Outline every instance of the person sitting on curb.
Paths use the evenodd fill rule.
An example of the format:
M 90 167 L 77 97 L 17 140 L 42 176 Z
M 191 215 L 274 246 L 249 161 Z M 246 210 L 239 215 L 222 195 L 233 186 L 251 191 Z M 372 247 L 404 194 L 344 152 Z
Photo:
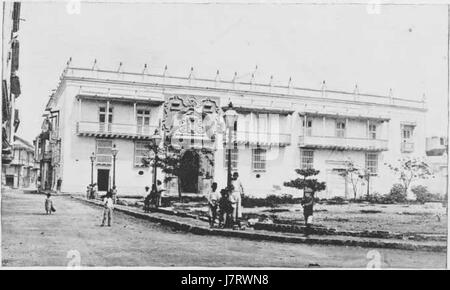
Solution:
M 107 221 L 108 228 L 109 227 L 110 227 L 112 222 L 114 205 L 112 197 L 112 193 L 109 191 L 106 195 L 103 201 L 104 209 L 103 214 L 103 218 L 101 226 L 105 226 L 105 222 Z
M 217 188 L 217 184 L 218 183 L 214 182 L 211 185 L 211 190 L 207 195 L 208 204 L 209 210 L 209 215 L 210 227 L 213 228 L 217 215 L 218 207 L 220 196 L 218 192 L 216 192 Z

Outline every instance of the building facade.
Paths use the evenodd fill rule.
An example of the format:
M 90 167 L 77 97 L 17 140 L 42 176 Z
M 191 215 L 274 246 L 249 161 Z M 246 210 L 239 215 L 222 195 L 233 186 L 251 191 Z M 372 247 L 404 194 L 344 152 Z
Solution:
M 152 169 L 143 166 L 142 159 L 148 155 L 146 145 L 157 128 L 164 140 L 182 148 L 182 163 L 190 164 L 192 175 L 179 182 L 182 192 L 203 193 L 213 180 L 219 183 L 219 188 L 226 186 L 227 168 L 226 141 L 223 114 L 230 102 L 239 115 L 233 130 L 231 162 L 234 171 L 239 172 L 247 194 L 257 196 L 270 194 L 297 193 L 297 191 L 283 186 L 284 182 L 297 177 L 294 170 L 298 168 L 314 168 L 320 170 L 319 179 L 327 182 L 327 189 L 317 195 L 322 198 L 352 197 L 347 180 L 338 173 L 349 160 L 370 172 L 370 192 L 386 193 L 397 180 L 386 164 L 405 156 L 425 156 L 425 100 L 401 99 L 391 95 L 383 96 L 359 93 L 328 90 L 323 83 L 322 89 L 307 89 L 250 82 L 222 81 L 215 79 L 199 79 L 192 77 L 170 77 L 165 74 L 156 75 L 71 67 L 69 63 L 62 75 L 57 89 L 49 99 L 42 132 L 37 139 L 42 180 L 46 180 L 49 187 L 61 178 L 61 191 L 82 192 L 91 181 L 91 170 L 101 192 L 111 188 L 113 175 L 112 146 L 119 150 L 116 160 L 116 183 L 119 194 L 143 194 L 144 187 L 152 184 Z M 170 192 L 176 192 L 176 182 L 167 184 Z M 367 184 L 361 184 L 358 193 L 365 194 Z M 89 160 L 92 153 L 96 157 L 93 163 Z M 163 179 L 162 173 L 158 170 L 158 179 Z
M 434 136 L 426 139 L 426 161 L 429 166 L 431 170 L 432 176 L 425 184 L 430 192 L 441 196 L 445 196 L 448 192 L 448 139 L 445 137 Z
M 17 74 L 19 67 L 19 33 L 20 12 L 21 2 L 2 2 L 2 9 L 3 13 L 2 22 L 2 164 L 9 164 L 13 159 L 13 151 L 11 146 L 14 141 L 14 135 L 17 130 L 19 123 L 19 116 L 18 111 L 15 107 L 15 99 L 21 94 L 19 78 Z M 3 177 L 2 183 L 6 182 Z
M 35 149 L 33 145 L 21 138 L 15 135 L 12 146 L 13 158 L 11 162 L 2 166 L 2 174 L 4 177 L 4 181 L 3 186 L 8 186 L 14 188 L 35 188 L 38 174 L 38 167 L 35 163 L 35 157 L 34 153 Z

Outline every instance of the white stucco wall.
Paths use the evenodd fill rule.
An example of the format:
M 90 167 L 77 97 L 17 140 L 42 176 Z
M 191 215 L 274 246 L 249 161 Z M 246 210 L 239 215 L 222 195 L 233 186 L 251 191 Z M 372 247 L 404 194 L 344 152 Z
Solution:
M 379 152 L 378 167 L 378 176 L 371 179 L 371 192 L 387 193 L 397 179 L 384 163 L 395 161 L 403 156 L 425 156 L 425 115 L 424 111 L 398 107 L 337 102 L 331 103 L 320 100 L 298 102 L 292 104 L 293 114 L 276 117 L 269 115 L 270 132 L 291 133 L 291 144 L 284 147 L 273 146 L 268 148 L 266 172 L 253 172 L 251 150 L 255 145 L 239 145 L 238 171 L 248 194 L 258 196 L 263 196 L 273 193 L 298 193 L 298 191 L 281 186 L 284 182 L 297 177 L 293 170 L 300 167 L 300 150 L 298 146 L 299 137 L 302 133 L 302 119 L 299 115 L 307 106 L 309 111 L 333 110 L 344 115 L 351 111 L 375 116 L 382 115 L 391 119 L 377 126 L 377 138 L 388 139 L 388 151 Z M 106 102 L 91 101 L 83 100 L 80 114 L 76 97 L 80 90 L 80 86 L 88 82 L 76 81 L 78 82 L 67 81 L 62 84 L 59 99 L 53 105 L 60 109 L 60 128 L 62 141 L 61 158 L 62 191 L 71 192 L 84 192 L 90 181 L 90 162 L 89 157 L 95 150 L 95 137 L 77 136 L 76 131 L 76 122 L 81 121 L 97 122 L 98 118 L 98 106 L 106 106 Z M 134 167 L 134 139 L 115 139 L 114 142 L 119 150 L 116 168 L 116 183 L 120 194 L 143 194 L 144 187 L 151 184 L 152 170 Z M 318 196 L 322 198 L 329 198 L 335 196 L 345 196 L 345 184 L 342 177 L 337 176 L 330 170 L 340 162 L 351 160 L 361 167 L 365 166 L 365 153 L 361 151 L 334 151 L 322 149 L 314 149 L 314 167 L 321 171 L 317 179 L 328 182 L 328 189 Z M 231 100 L 235 104 L 248 102 L 249 96 L 245 96 L 215 92 L 194 91 L 185 89 L 171 89 L 164 92 L 166 94 L 187 93 L 191 95 L 209 95 L 221 98 L 222 105 Z M 111 102 L 114 112 L 113 123 L 135 124 L 133 103 Z M 214 180 L 219 183 L 219 188 L 225 187 L 227 173 L 224 164 L 221 136 L 218 136 L 215 157 L 215 173 Z M 413 138 L 415 146 L 414 152 L 406 154 L 401 152 L 401 122 L 415 123 Z M 325 118 L 325 128 L 322 117 L 314 117 L 312 135 L 335 136 L 335 120 L 330 117 Z M 366 138 L 367 121 L 348 118 L 347 137 Z M 239 119 L 246 125 L 238 124 L 238 130 L 254 130 L 255 122 L 250 113 Z M 151 108 L 151 126 L 156 126 L 162 117 L 162 106 Z M 89 84 L 102 90 L 108 87 L 128 88 L 132 92 L 136 91 L 132 85 L 100 84 Z M 259 101 L 269 97 L 254 96 L 255 100 Z M 349 185 L 347 197 L 353 196 Z M 365 187 L 360 187 L 361 194 L 365 194 Z M 162 98 L 163 92 L 154 94 Z M 137 175 L 140 170 L 144 171 L 144 175 Z M 97 171 L 94 170 L 94 182 L 96 178 Z M 278 128 L 274 125 L 278 122 Z M 159 172 L 159 178 L 163 179 Z

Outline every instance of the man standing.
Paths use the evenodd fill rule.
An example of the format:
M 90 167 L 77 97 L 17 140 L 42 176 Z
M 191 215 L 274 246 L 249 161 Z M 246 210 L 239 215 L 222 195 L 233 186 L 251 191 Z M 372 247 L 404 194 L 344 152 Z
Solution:
M 58 177 L 57 184 L 56 188 L 58 193 L 62 192 L 61 191 L 62 180 L 63 179 L 59 178 Z
M 211 185 L 211 190 L 207 195 L 208 205 L 209 209 L 209 213 L 210 227 L 214 227 L 214 224 L 217 217 L 218 207 L 219 201 L 221 197 L 219 193 L 215 190 L 217 190 L 217 184 L 218 183 L 214 182 Z
M 114 185 L 112 189 L 112 195 L 113 203 L 116 204 L 117 202 L 117 189 L 115 185 Z
M 239 229 L 241 228 L 241 224 L 240 220 L 242 216 L 241 195 L 239 191 L 235 189 L 233 185 L 232 184 L 230 189 L 231 193 L 229 197 L 230 202 L 233 209 L 233 214 L 232 218 L 233 222 L 233 229 Z
M 110 227 L 112 222 L 114 205 L 111 192 L 108 192 L 105 197 L 103 203 L 104 207 L 103 218 L 101 226 L 105 226 L 105 222 L 107 221 L 108 228 L 109 227 Z
M 162 182 L 159 180 L 157 180 L 156 197 L 156 207 L 160 207 L 161 205 L 162 194 L 165 190 L 162 185 Z
M 234 186 L 234 190 L 238 191 L 240 194 L 242 198 L 244 194 L 244 189 L 241 180 L 240 180 L 238 172 L 234 172 L 232 178 L 232 185 Z

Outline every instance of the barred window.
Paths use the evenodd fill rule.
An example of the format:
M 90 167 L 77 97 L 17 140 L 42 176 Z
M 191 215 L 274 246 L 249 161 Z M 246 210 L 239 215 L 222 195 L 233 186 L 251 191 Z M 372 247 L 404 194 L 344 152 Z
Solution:
M 106 164 L 108 165 L 112 163 L 112 153 L 113 141 L 111 140 L 96 140 L 96 157 L 97 164 Z
M 257 148 L 252 150 L 252 167 L 253 171 L 258 172 L 265 172 L 266 170 L 266 149 Z
M 238 162 L 238 149 L 236 145 L 231 150 L 231 168 L 233 171 L 237 170 Z M 228 149 L 224 149 L 224 168 L 228 168 Z
M 378 170 L 378 154 L 376 153 L 366 153 L 365 163 L 366 165 L 366 170 L 371 173 L 371 174 L 376 175 Z
M 313 150 L 301 149 L 300 152 L 300 157 L 301 163 L 300 165 L 301 169 L 309 169 L 314 168 L 313 164 L 314 158 L 314 152 Z
M 139 167 L 137 166 L 142 166 L 144 165 L 142 159 L 149 156 L 148 155 L 149 150 L 148 148 L 149 142 L 135 142 L 134 162 L 134 166 Z

